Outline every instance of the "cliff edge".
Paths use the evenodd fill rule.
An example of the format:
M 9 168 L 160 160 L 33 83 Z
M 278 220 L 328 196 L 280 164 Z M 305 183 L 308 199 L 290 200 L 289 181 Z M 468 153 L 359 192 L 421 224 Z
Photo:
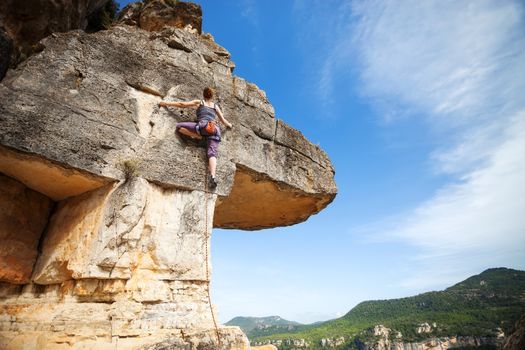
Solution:
M 173 20 L 177 13 L 166 1 L 153 1 L 128 7 L 121 16 L 120 25 L 90 35 L 80 30 L 52 34 L 40 42 L 41 50 L 6 75 L 0 83 L 0 257 L 0 348 L 5 349 L 102 349 L 235 348 L 248 347 L 246 338 L 237 327 L 220 327 L 216 331 L 209 298 L 209 244 L 212 227 L 252 230 L 296 224 L 325 208 L 335 197 L 334 169 L 326 153 L 274 116 L 274 110 L 263 92 L 253 84 L 233 75 L 234 65 L 227 50 L 215 43 L 211 34 L 201 34 L 199 16 L 194 4 L 187 4 L 189 15 Z M 219 95 L 220 105 L 235 128 L 224 131 L 219 153 L 219 185 L 213 193 L 206 188 L 206 162 L 204 148 L 175 134 L 175 122 L 194 119 L 193 111 L 157 107 L 160 101 L 197 99 L 205 86 L 214 87 Z

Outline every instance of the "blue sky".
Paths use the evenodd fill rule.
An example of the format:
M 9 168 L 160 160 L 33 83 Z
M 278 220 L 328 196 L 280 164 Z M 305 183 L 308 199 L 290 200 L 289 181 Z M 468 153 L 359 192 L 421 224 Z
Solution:
M 363 300 L 400 297 L 444 288 L 486 268 L 501 266 L 525 270 L 525 7 L 522 1 L 505 0 L 353 1 L 203 0 L 203 29 L 231 52 L 236 74 L 265 89 L 279 119 L 302 131 L 309 140 L 322 146 L 335 166 L 339 195 L 329 207 L 300 225 L 253 232 L 214 230 L 212 241 L 212 297 L 223 323 L 238 315 L 253 316 L 279 315 L 285 318 L 306 323 L 339 317 Z

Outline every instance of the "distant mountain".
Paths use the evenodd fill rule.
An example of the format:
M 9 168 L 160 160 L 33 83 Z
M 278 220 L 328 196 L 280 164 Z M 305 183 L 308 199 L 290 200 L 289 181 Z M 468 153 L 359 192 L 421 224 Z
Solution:
M 279 332 L 296 331 L 303 325 L 297 322 L 285 320 L 279 316 L 270 316 L 266 317 L 236 317 L 226 323 L 225 325 L 232 326 L 238 326 L 246 333 L 248 337 L 254 337 L 277 333 Z
M 328 348 L 390 349 L 385 342 L 405 342 L 420 342 L 431 338 L 436 339 L 440 338 L 465 341 L 466 346 L 493 346 L 497 338 L 501 338 L 503 333 L 507 334 L 514 324 L 525 312 L 525 272 L 504 268 L 493 268 L 471 277 L 443 291 L 425 293 L 410 297 L 398 299 L 370 301 L 361 302 L 343 317 L 316 325 L 302 326 L 292 331 L 280 332 L 276 328 L 274 333 L 261 336 L 249 337 L 252 342 L 257 343 L 271 342 L 279 345 L 280 349 L 308 347 L 309 349 Z M 381 339 L 382 347 L 371 346 Z

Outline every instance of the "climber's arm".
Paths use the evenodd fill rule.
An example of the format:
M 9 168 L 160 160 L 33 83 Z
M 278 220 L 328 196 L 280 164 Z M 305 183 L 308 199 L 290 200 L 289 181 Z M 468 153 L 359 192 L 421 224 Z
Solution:
M 200 104 L 200 100 L 191 100 L 193 101 L 183 102 L 185 101 L 171 102 L 161 101 L 159 104 L 159 106 L 164 107 L 177 107 L 181 108 L 196 107 Z
M 228 128 L 232 128 L 233 126 L 232 124 L 227 121 L 224 117 L 222 112 L 219 106 L 216 106 L 215 110 L 216 110 L 218 116 L 221 122 L 227 126 Z

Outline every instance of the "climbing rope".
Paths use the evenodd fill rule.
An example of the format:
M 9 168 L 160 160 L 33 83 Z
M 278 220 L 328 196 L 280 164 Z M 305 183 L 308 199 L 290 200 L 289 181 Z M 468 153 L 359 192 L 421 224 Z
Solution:
M 222 347 L 221 344 L 220 334 L 213 310 L 211 299 L 210 290 L 210 285 L 211 281 L 209 269 L 208 247 L 208 243 L 210 236 L 208 233 L 208 195 L 209 193 L 206 186 L 207 182 L 207 173 L 205 169 L 204 187 L 205 203 L 205 259 L 207 288 L 206 288 L 208 300 L 209 305 L 211 314 L 215 329 L 217 340 L 217 348 L 219 349 Z

